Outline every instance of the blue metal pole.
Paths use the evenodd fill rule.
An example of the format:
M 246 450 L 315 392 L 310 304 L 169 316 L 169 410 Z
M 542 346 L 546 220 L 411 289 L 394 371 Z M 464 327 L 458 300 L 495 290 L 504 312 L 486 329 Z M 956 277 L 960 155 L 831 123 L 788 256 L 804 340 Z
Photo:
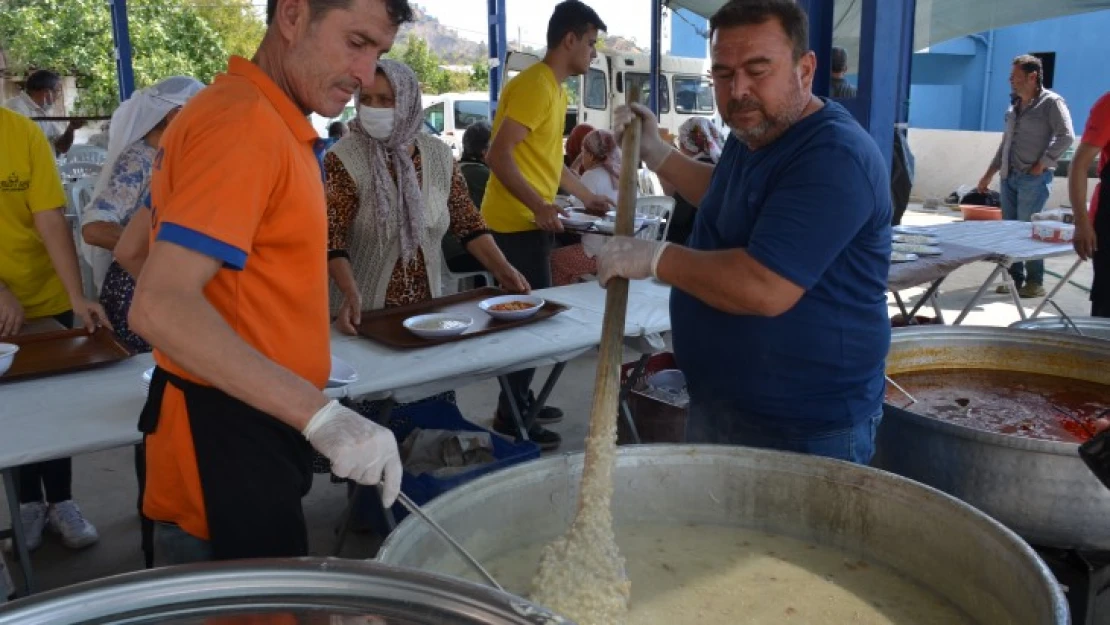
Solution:
M 112 28 L 115 50 L 120 102 L 126 101 L 134 91 L 134 75 L 132 63 L 132 53 L 127 14 L 126 0 L 111 0 L 111 12 Z
M 813 81 L 812 90 L 815 95 L 828 97 L 830 93 L 831 77 L 831 51 L 833 40 L 834 0 L 798 0 L 798 4 L 805 9 L 809 17 L 810 48 L 816 54 L 817 64 Z
M 496 111 L 503 82 L 508 77 L 504 67 L 506 59 L 507 46 L 506 23 L 506 0 L 488 0 L 488 30 L 490 69 L 489 89 L 490 113 L 492 119 Z
M 650 72 L 650 89 L 648 106 L 657 117 L 660 111 L 660 87 L 659 82 L 661 59 L 661 42 L 662 0 L 650 0 L 652 10 L 651 21 Z

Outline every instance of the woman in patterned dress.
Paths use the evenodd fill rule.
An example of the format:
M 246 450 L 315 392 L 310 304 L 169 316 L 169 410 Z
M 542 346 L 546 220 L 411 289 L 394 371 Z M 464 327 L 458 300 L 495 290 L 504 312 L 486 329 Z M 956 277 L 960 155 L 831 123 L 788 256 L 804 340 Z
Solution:
M 423 120 L 418 79 L 411 69 L 399 62 L 385 59 L 379 62 L 377 79 L 360 92 L 357 123 L 353 132 L 336 143 L 324 158 L 329 226 L 329 273 L 334 283 L 331 299 L 338 330 L 354 335 L 363 311 L 406 305 L 434 298 L 441 292 L 442 238 L 449 229 L 469 252 L 510 292 L 528 292 L 530 287 L 522 275 L 505 259 L 472 201 L 464 178 L 447 145 L 420 131 Z M 376 405 L 356 401 L 356 408 L 365 413 L 376 411 Z
M 135 286 L 135 279 L 111 258 L 125 228 L 142 205 L 148 191 L 158 144 L 165 129 L 188 99 L 204 86 L 194 78 L 179 76 L 169 78 L 136 93 L 113 113 L 110 129 L 108 155 L 103 172 L 94 189 L 93 199 L 81 215 L 83 241 L 88 247 L 85 256 L 93 264 L 95 276 L 104 275 L 100 290 L 100 300 L 116 333 L 127 345 L 140 352 L 150 351 L 149 345 L 128 328 L 127 316 Z

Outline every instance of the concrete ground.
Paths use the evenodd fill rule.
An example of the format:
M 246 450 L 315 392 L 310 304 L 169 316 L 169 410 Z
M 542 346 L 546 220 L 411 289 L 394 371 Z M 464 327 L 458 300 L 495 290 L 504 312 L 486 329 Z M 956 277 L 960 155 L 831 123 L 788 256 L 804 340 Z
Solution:
M 87 517 L 99 528 L 101 542 L 78 553 L 66 549 L 55 536 L 47 536 L 44 545 L 32 555 L 39 590 L 50 589 L 97 578 L 142 569 L 143 560 L 139 542 L 139 524 L 135 509 L 136 491 L 131 448 L 84 455 L 74 458 L 74 492 Z M 563 451 L 575 451 L 583 448 L 594 383 L 596 352 L 588 352 L 568 365 L 549 402 L 567 412 L 566 420 L 553 428 L 564 436 Z M 310 534 L 310 542 L 313 555 L 330 555 L 335 541 L 335 528 L 345 505 L 345 487 L 330 483 L 326 476 L 319 476 L 304 503 Z M 946 318 L 951 323 L 994 266 L 977 262 L 953 272 L 939 298 Z M 477 423 L 489 427 L 498 390 L 495 379 L 458 389 L 459 404 L 465 416 Z M 963 323 L 970 325 L 1006 326 L 1020 319 L 1008 296 L 993 294 L 993 288 Z M 1087 293 L 1074 286 L 1066 286 L 1055 299 L 1068 315 L 1088 316 Z M 351 534 L 342 555 L 351 558 L 373 557 L 379 538 L 365 534 Z M 960 217 L 943 209 L 941 213 L 910 210 L 903 222 L 921 226 L 952 221 Z M 1074 256 L 1048 260 L 1046 270 L 1062 275 L 1074 261 Z M 1072 279 L 1077 284 L 1089 287 L 1092 275 L 1089 264 L 1083 265 Z M 6 501 L 0 507 L 0 528 L 8 525 Z M 902 293 L 911 303 L 924 289 L 913 289 Z M 1040 300 L 1025 300 L 1028 313 Z M 9 570 L 18 575 L 9 555 Z M 1054 284 L 1056 279 L 1046 275 L 1047 283 Z M 891 299 L 891 315 L 898 312 Z

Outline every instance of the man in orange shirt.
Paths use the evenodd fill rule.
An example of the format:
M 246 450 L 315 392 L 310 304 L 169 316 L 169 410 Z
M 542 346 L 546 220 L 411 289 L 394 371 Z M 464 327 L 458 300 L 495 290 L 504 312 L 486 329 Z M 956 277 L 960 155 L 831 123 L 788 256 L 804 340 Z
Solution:
M 146 479 L 142 511 L 156 523 L 156 548 L 171 564 L 212 559 L 303 556 L 309 552 L 301 499 L 311 484 L 310 445 L 330 459 L 334 473 L 367 485 L 384 482 L 384 500 L 390 506 L 400 490 L 401 464 L 392 432 L 331 401 L 322 393 L 330 368 L 325 197 L 316 153 L 321 142 L 305 115 L 313 111 L 327 117 L 338 115 L 360 86 L 373 83 L 377 58 L 391 47 L 399 26 L 413 17 L 405 0 L 269 0 L 268 30 L 253 61 L 232 57 L 227 73 L 189 102 L 162 139 L 151 188 L 152 226 L 151 250 L 140 275 L 129 319 L 134 330 L 154 345 L 157 368 L 139 426 L 146 435 Z

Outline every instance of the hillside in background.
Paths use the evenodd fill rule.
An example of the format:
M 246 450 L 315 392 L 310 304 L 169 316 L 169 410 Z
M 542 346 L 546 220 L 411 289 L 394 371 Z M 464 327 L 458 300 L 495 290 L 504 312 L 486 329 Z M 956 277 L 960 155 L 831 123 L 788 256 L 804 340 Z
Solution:
M 418 5 L 414 5 L 415 21 L 402 27 L 397 38 L 399 42 L 406 41 L 410 34 L 426 41 L 429 49 L 446 64 L 455 65 L 469 65 L 488 58 L 488 46 L 484 43 L 478 43 L 460 36 L 457 31 L 440 23 L 436 17 L 427 14 L 426 10 Z
M 467 33 L 470 38 L 460 36 L 457 30 L 444 25 L 434 16 L 428 14 L 424 8 L 414 4 L 415 22 L 402 27 L 396 41 L 403 42 L 411 34 L 427 42 L 428 48 L 447 65 L 468 65 L 488 59 L 488 47 L 486 43 L 479 43 L 471 40 L 478 33 Z M 599 46 L 599 50 L 627 53 L 647 53 L 635 41 L 617 36 L 605 36 Z M 522 45 L 510 37 L 509 47 L 514 50 L 521 50 L 535 54 L 541 54 L 543 50 Z

